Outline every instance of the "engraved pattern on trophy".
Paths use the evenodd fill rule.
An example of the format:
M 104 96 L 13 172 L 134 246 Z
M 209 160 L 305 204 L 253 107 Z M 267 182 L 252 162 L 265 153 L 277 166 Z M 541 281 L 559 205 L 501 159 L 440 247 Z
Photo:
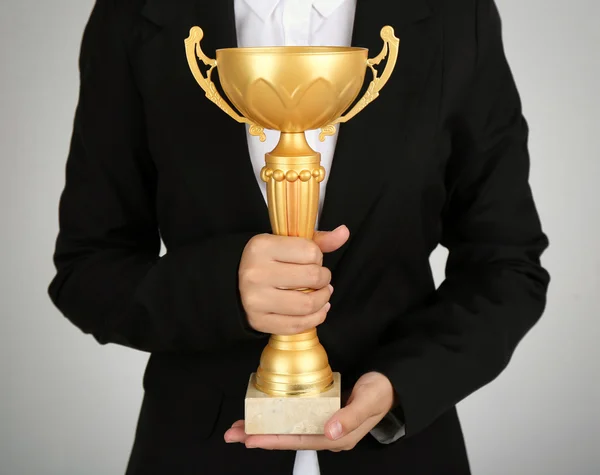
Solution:
M 283 84 L 277 84 L 265 78 L 258 78 L 242 89 L 233 86 L 231 93 L 231 99 L 234 104 L 241 104 L 238 108 L 254 121 L 267 129 L 289 132 L 303 132 L 307 130 L 317 129 L 335 119 L 339 113 L 339 108 L 343 105 L 349 106 L 363 82 L 362 78 L 356 78 L 348 83 L 339 91 L 331 81 L 324 77 L 317 77 L 305 84 L 294 84 L 294 89 L 290 90 Z M 338 99 L 329 103 L 319 103 L 318 99 L 327 96 Z M 242 104 L 248 104 L 248 109 L 244 110 Z M 310 123 L 305 122 L 310 117 Z M 268 103 L 268 108 L 263 105 Z

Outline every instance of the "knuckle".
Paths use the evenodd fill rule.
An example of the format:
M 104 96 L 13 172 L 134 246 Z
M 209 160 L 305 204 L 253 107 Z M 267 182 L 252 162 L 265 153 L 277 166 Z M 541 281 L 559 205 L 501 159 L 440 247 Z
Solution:
M 250 273 L 250 268 L 246 267 L 242 268 L 240 268 L 239 273 L 239 277 L 240 283 L 244 284 L 248 282 L 249 281 L 248 277 L 249 271 Z
M 262 280 L 262 272 L 260 268 L 251 266 L 248 266 L 240 271 L 240 280 L 247 284 L 254 285 L 259 284 Z
M 309 294 L 304 294 L 304 297 L 301 302 L 301 309 L 304 315 L 309 315 L 315 312 L 315 298 L 313 293 L 307 293 Z
M 262 320 L 259 316 L 259 314 L 252 312 L 247 312 L 246 314 L 246 318 L 248 322 L 249 325 L 254 329 L 258 331 L 263 331 L 264 329 Z
M 319 316 L 318 323 L 318 325 L 320 325 L 324 323 L 327 317 L 327 311 L 323 311 Z
M 255 292 L 250 292 L 242 295 L 242 303 L 244 308 L 251 318 L 256 321 L 255 311 L 259 309 L 261 300 Z
M 268 247 L 268 243 L 271 237 L 267 234 L 258 234 L 252 238 L 248 243 L 247 249 L 254 255 L 262 253 Z
M 331 270 L 325 267 L 323 267 L 321 268 L 324 276 L 324 286 L 325 286 L 331 283 L 332 275 L 332 274 Z
M 321 264 L 323 257 L 323 255 L 319 247 L 315 242 L 311 240 L 312 241 L 308 241 L 308 246 L 306 251 L 307 257 L 311 262 Z
M 258 331 L 269 334 L 285 334 L 284 330 L 281 326 L 266 319 L 262 319 L 260 323 L 255 329 Z
M 317 310 L 319 310 L 323 308 L 326 304 L 330 302 L 331 295 L 328 288 L 324 288 L 319 291 L 319 297 Z
M 314 288 L 314 287 L 318 287 L 322 279 L 322 272 L 320 267 L 316 265 L 312 265 L 307 268 L 307 280 L 308 280 L 307 284 Z
M 248 323 L 251 327 L 256 329 L 257 323 L 254 314 L 251 312 L 246 312 L 246 319 Z
M 290 333 L 293 334 L 298 334 L 303 332 L 306 328 L 305 329 L 305 324 L 302 320 L 301 318 L 294 318 L 290 325 Z
M 259 332 L 268 332 L 270 329 L 258 322 L 249 322 L 252 329 Z
M 327 312 L 324 310 L 320 310 L 322 311 L 317 312 L 312 320 L 313 326 L 318 326 L 324 323 L 327 317 Z
M 245 251 L 252 254 L 256 252 L 257 250 L 261 245 L 260 243 L 262 238 L 259 234 L 250 239 L 247 244 L 245 248 Z
M 353 450 L 356 446 L 356 442 L 352 442 L 345 445 L 344 450 L 347 451 Z
M 316 292 L 312 292 L 309 298 L 310 300 L 310 313 L 316 313 L 320 311 L 324 306 L 326 302 L 325 302 L 320 294 Z
M 251 239 L 258 245 L 261 246 L 266 245 L 272 236 L 266 233 L 261 233 L 263 234 L 258 234 Z

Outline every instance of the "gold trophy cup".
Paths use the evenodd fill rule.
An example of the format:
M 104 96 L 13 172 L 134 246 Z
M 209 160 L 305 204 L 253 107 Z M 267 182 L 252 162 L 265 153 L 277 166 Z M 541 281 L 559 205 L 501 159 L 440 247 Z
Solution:
M 270 47 L 217 49 L 216 60 L 207 57 L 201 49 L 202 29 L 194 26 L 185 42 L 186 55 L 192 74 L 209 99 L 238 122 L 248 124 L 250 134 L 265 140 L 264 128 L 282 132 L 277 147 L 265 156 L 266 163 L 260 176 L 266 184 L 269 215 L 273 234 L 313 239 L 319 204 L 320 185 L 327 171 L 320 165 L 321 155 L 310 148 L 304 131 L 321 129 L 319 140 L 335 134 L 335 125 L 348 121 L 375 99 L 391 75 L 397 60 L 399 41 L 392 27 L 386 25 L 380 32 L 385 45 L 379 55 L 369 60 L 367 49 L 355 47 Z M 323 434 L 325 422 L 340 408 L 340 375 L 331 371 L 327 355 L 317 336 L 316 328 L 300 334 L 284 336 L 272 335 L 261 356 L 258 371 L 251 375 L 245 402 L 245 431 L 249 434 Z M 372 70 L 373 78 L 364 96 L 343 116 L 356 99 L 364 82 L 366 67 Z M 211 79 L 211 72 L 218 66 L 222 89 L 237 112 L 220 95 Z M 375 67 L 387 56 L 386 65 L 380 77 Z M 206 76 L 200 71 L 198 59 L 207 66 Z M 310 289 L 297 289 L 306 292 Z

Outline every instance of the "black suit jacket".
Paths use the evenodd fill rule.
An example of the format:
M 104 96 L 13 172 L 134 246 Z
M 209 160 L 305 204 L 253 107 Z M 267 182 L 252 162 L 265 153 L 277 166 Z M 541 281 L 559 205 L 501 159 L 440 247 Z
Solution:
M 528 182 L 527 124 L 522 116 L 520 100 L 503 52 L 499 14 L 492 0 L 359 0 L 352 44 L 369 48 L 371 58 L 381 50 L 380 27 L 391 24 L 401 40 L 398 64 L 381 97 L 341 129 L 320 222 L 326 231 L 346 223 L 352 236 L 342 249 L 325 257 L 324 265 L 333 271 L 332 310 L 318 332 L 335 371 L 340 371 L 347 389 L 364 372 L 376 370 L 388 375 L 398 393 L 398 412 L 406 423 L 407 436 L 392 445 L 380 445 L 369 435 L 352 452 L 319 454 L 323 475 L 340 473 L 467 474 L 469 469 L 454 405 L 496 377 L 506 367 L 517 344 L 542 314 L 549 277 L 538 261 L 546 245 Z M 145 395 L 128 473 L 132 475 L 250 474 L 290 474 L 294 453 L 257 451 L 223 443 L 223 432 L 243 414 L 243 399 L 249 374 L 255 370 L 267 336 L 248 330 L 238 295 L 237 270 L 243 248 L 253 235 L 270 232 L 268 214 L 249 159 L 244 129 L 206 99 L 188 69 L 182 43 L 193 24 L 205 29 L 204 49 L 214 57 L 214 49 L 236 45 L 232 0 L 98 0 L 84 35 L 81 56 L 81 88 L 60 211 L 60 227 L 55 256 L 57 274 L 50 287 L 51 298 L 68 319 L 101 342 L 125 345 L 152 353 L 144 379 Z M 439 242 L 450 250 L 445 282 L 436 291 L 427 258 Z M 169 251 L 159 258 L 160 236 Z

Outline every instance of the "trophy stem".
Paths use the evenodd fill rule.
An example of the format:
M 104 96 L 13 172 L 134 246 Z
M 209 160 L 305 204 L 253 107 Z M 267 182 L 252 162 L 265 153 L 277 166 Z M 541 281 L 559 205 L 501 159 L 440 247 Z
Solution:
M 261 173 L 261 178 L 266 182 L 268 207 L 273 233 L 277 235 L 312 238 L 314 234 L 319 202 L 320 184 L 325 177 L 325 169 L 320 165 L 321 155 L 310 147 L 303 132 L 295 133 L 282 132 L 278 143 L 274 150 L 265 156 L 266 164 Z M 272 335 L 267 346 L 263 351 L 259 367 L 256 374 L 256 388 L 267 394 L 277 396 L 295 396 L 317 394 L 328 390 L 332 386 L 334 379 L 325 350 L 318 339 L 315 328 L 300 334 L 286 336 Z
M 321 393 L 330 389 L 333 382 L 333 375 L 325 350 L 317 338 L 316 328 L 297 335 L 282 336 L 272 335 L 261 356 L 261 362 L 256 374 L 256 389 L 272 396 L 307 396 Z

